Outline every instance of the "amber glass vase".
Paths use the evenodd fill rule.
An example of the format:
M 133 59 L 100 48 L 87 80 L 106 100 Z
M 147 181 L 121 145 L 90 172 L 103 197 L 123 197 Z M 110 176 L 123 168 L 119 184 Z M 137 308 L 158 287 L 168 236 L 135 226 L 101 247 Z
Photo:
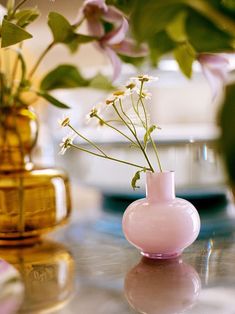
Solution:
M 67 177 L 61 170 L 36 167 L 31 160 L 31 152 L 37 140 L 38 130 L 38 121 L 34 112 L 28 108 L 18 107 L 0 108 L 0 245 L 15 245 L 26 244 L 37 241 L 40 236 L 55 227 L 65 222 L 70 214 L 70 200 L 68 180 Z

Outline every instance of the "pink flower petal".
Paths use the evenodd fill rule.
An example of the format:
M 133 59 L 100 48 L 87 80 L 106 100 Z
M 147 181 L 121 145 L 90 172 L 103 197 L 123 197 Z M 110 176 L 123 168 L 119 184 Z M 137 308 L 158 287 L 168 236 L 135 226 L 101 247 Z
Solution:
M 142 57 L 147 55 L 148 53 L 148 49 L 146 45 L 144 44 L 137 46 L 136 42 L 134 40 L 130 39 L 124 39 L 123 41 L 116 45 L 113 45 L 112 47 L 117 53 L 128 56 L 133 57 Z
M 77 21 L 81 21 L 85 17 L 86 20 L 88 25 L 88 29 L 90 34 L 97 37 L 101 37 L 104 36 L 105 32 L 103 26 L 101 22 L 101 18 L 102 16 L 108 9 L 107 5 L 106 5 L 104 0 L 86 0 L 81 8 L 78 13 L 78 15 L 76 19 Z
M 87 23 L 89 34 L 91 35 L 99 38 L 103 37 L 105 33 L 104 28 L 101 22 L 97 19 L 95 19 L 89 18 L 88 20 L 87 18 Z
M 106 49 L 104 49 L 112 64 L 113 68 L 113 81 L 120 75 L 121 71 L 121 61 L 119 57 L 117 55 L 111 48 L 107 47 L 104 48 Z
M 124 40 L 126 33 L 128 29 L 128 24 L 127 20 L 123 17 L 123 19 L 121 25 L 113 30 L 109 32 L 102 38 L 102 42 L 106 45 L 113 45 L 118 44 L 122 41 Z
M 117 23 L 121 24 L 123 20 L 123 13 L 113 6 L 108 6 L 108 10 L 103 14 L 102 18 L 106 21 L 112 23 Z
M 221 91 L 228 78 L 229 62 L 225 57 L 219 55 L 209 54 L 202 54 L 198 57 L 198 61 L 200 62 L 202 69 L 202 71 L 208 82 L 210 86 L 212 91 L 212 94 L 213 100 Z
M 104 12 L 106 12 L 108 9 L 107 4 L 106 6 L 105 0 L 85 0 L 82 7 L 83 11 L 87 9 L 85 8 L 92 7 L 96 7 L 103 11 Z
M 214 54 L 200 54 L 198 58 L 198 61 L 203 64 L 203 63 L 207 64 L 220 65 L 227 65 L 229 64 L 228 59 L 223 56 Z

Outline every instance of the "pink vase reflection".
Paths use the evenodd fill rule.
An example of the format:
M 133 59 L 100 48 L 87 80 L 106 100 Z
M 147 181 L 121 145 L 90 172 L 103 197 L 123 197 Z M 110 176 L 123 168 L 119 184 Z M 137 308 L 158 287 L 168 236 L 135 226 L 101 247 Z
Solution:
M 146 198 L 138 200 L 132 203 L 126 210 L 123 217 L 123 231 L 128 241 L 141 250 L 142 255 L 150 258 L 163 259 L 173 258 L 181 254 L 184 249 L 194 242 L 198 235 L 200 230 L 200 219 L 197 211 L 191 203 L 183 199 L 175 198 L 174 177 L 174 172 L 153 173 L 148 172 L 146 176 L 147 181 L 146 188 Z
M 168 314 L 183 313 L 194 305 L 200 292 L 201 286 L 201 282 L 198 274 L 195 269 L 178 258 L 164 261 L 156 261 L 143 258 L 140 263 L 136 266 L 126 275 L 124 288 L 126 297 L 130 305 L 136 310 L 141 313 L 156 314 Z

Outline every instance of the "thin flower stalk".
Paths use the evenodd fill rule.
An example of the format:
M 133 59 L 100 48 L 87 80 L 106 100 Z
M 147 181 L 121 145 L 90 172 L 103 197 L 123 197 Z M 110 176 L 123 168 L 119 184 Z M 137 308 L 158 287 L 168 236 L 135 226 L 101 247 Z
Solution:
M 160 171 L 162 172 L 162 168 L 160 160 L 157 149 L 157 147 L 153 139 L 152 140 L 152 136 L 153 135 L 149 134 L 149 139 L 151 143 L 155 154 L 157 159 L 158 166 Z M 141 92 L 139 97 L 139 98 L 142 105 L 142 107 L 144 111 L 145 119 L 146 122 L 145 127 L 147 133 L 148 131 L 148 120 L 146 111 L 144 103 L 141 96 Z M 143 90 L 143 82 L 141 82 L 141 91 Z
M 126 121 L 131 127 L 132 125 L 133 131 L 135 134 L 135 135 L 137 134 L 136 129 L 134 124 L 130 118 L 125 112 L 123 109 L 122 103 L 121 99 L 119 99 L 119 103 L 122 114 L 127 118 L 127 121 Z
M 146 152 L 138 138 L 138 137 L 133 131 L 127 122 L 123 118 L 120 114 L 116 106 L 115 107 L 115 103 L 112 104 L 112 105 L 115 111 L 119 117 L 130 131 L 133 135 L 134 136 L 139 147 L 143 153 L 144 156 L 152 172 L 154 172 L 154 168 L 153 168 L 149 159 L 146 153 Z
M 96 115 L 97 119 L 98 118 L 102 125 L 105 125 L 112 129 L 120 134 L 132 143 L 133 145 L 138 147 L 138 144 L 132 139 L 127 135 L 120 130 L 109 123 L 108 122 L 108 121 L 103 120 L 100 116 Z M 122 121 L 123 123 L 123 120 Z
M 143 169 L 151 171 L 151 169 L 134 163 L 119 159 L 106 155 L 106 156 L 90 151 L 80 146 L 78 146 L 74 144 L 69 144 L 69 146 L 79 150 L 90 154 L 96 156 L 106 159 L 107 159 L 124 164 L 133 166 L 137 168 Z
M 74 132 L 81 138 L 84 140 L 100 152 L 103 156 L 107 157 L 106 153 L 93 142 L 89 140 L 89 139 L 84 136 L 79 132 L 70 124 L 68 124 L 68 127 Z

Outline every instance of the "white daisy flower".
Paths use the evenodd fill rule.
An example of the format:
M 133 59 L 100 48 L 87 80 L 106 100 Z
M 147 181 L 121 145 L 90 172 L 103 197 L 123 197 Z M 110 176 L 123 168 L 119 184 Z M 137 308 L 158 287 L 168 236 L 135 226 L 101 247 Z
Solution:
M 117 90 L 113 92 L 113 96 L 117 99 L 115 100 L 123 100 L 129 95 L 128 91 L 124 90 Z
M 70 118 L 64 115 L 63 116 L 62 118 L 58 120 L 58 122 L 61 127 L 65 127 L 69 125 L 70 123 Z
M 101 112 L 101 106 L 103 106 L 103 104 L 99 104 L 97 105 L 91 109 L 89 113 L 86 116 L 86 123 L 88 123 L 95 117 L 100 116 Z
M 152 93 L 151 93 L 146 89 L 142 89 L 142 91 L 139 89 L 136 91 L 137 93 L 142 99 L 149 100 L 152 98 Z
M 71 133 L 67 136 L 63 138 L 61 143 L 59 145 L 61 148 L 60 152 L 59 153 L 59 154 L 64 155 L 68 148 L 70 148 L 73 143 L 74 139 L 76 138 L 76 134 L 74 132 L 72 133 Z
M 131 79 L 135 81 L 144 82 L 154 81 L 158 80 L 158 77 L 155 77 L 151 76 L 144 74 L 146 75 L 139 75 L 136 77 L 132 77 Z
M 113 96 L 108 97 L 105 102 L 107 104 L 105 105 L 110 105 L 114 104 L 117 99 L 117 97 L 116 97 L 112 95 Z

